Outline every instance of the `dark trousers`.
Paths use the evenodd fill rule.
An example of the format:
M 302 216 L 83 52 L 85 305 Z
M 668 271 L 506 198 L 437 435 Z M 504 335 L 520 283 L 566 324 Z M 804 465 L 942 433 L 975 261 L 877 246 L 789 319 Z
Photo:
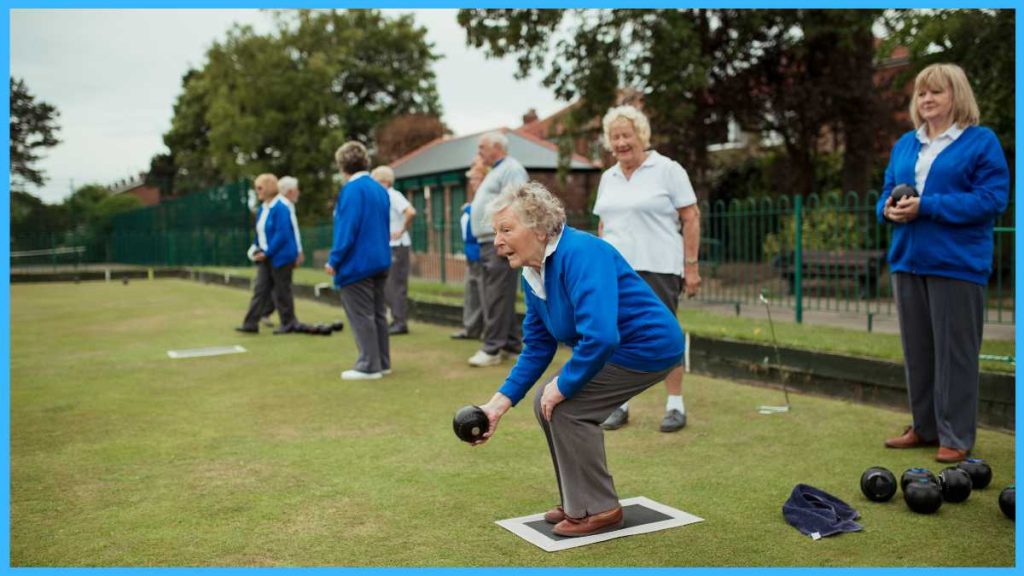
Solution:
M 570 398 L 554 407 L 550 423 L 544 419 L 540 404 L 544 386 L 539 387 L 535 395 L 534 407 L 535 415 L 545 435 L 554 467 L 564 511 L 570 517 L 579 518 L 611 510 L 620 504 L 607 464 L 603 431 L 600 424 L 620 405 L 663 379 L 673 368 L 652 372 L 640 372 L 609 363 Z
M 519 276 L 518 272 L 510 267 L 507 260 L 498 255 L 492 242 L 482 242 L 480 246 L 481 250 L 482 290 L 483 299 L 482 304 L 484 325 L 482 350 L 489 354 L 495 354 L 504 349 L 518 351 L 521 347 L 521 326 L 515 319 L 515 304 Z
M 385 289 L 388 273 L 384 272 L 341 288 L 341 298 L 358 350 L 358 357 L 353 369 L 367 373 L 374 373 L 390 369 L 389 340 L 385 294 Z
M 468 337 L 475 339 L 480 338 L 483 332 L 482 285 L 482 266 L 479 261 L 471 262 L 467 260 L 465 273 L 463 317 L 463 326 Z
M 914 430 L 926 441 L 938 440 L 941 446 L 962 450 L 971 450 L 975 444 L 979 387 L 979 355 L 983 333 L 985 289 L 981 285 L 943 277 L 895 273 L 892 279 L 905 361 L 905 370 Z
M 395 246 L 391 248 L 392 260 L 386 283 L 385 294 L 387 304 L 391 311 L 392 321 L 392 326 L 398 329 L 407 329 L 408 291 L 408 282 L 410 267 L 410 246 Z
M 281 326 L 290 326 L 297 323 L 294 307 L 292 287 L 293 264 L 286 265 L 274 269 L 269 260 L 263 260 L 258 266 L 253 295 L 243 323 L 246 328 L 256 328 L 260 319 L 276 306 Z

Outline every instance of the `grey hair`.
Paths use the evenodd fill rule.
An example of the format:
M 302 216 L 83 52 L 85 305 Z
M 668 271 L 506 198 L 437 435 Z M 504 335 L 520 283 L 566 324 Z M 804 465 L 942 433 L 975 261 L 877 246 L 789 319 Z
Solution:
M 393 185 L 395 181 L 395 175 L 393 169 L 389 166 L 383 165 L 375 168 L 371 173 L 371 177 L 378 182 L 387 182 L 391 185 Z
M 293 190 L 299 188 L 299 183 L 296 177 L 289 176 L 284 176 L 278 180 L 278 190 L 281 195 L 286 195 Z
M 338 148 L 335 154 L 335 159 L 338 169 L 346 174 L 351 175 L 368 169 L 370 161 L 368 152 L 365 146 L 361 143 L 357 141 L 348 141 Z
M 497 213 L 507 208 L 511 208 L 523 225 L 531 229 L 545 234 L 550 238 L 561 232 L 566 220 L 565 211 L 562 201 L 551 193 L 544 185 L 536 181 L 530 181 L 525 183 L 508 185 L 502 191 L 487 207 L 487 214 L 488 220 L 492 220 Z
M 610 108 L 603 118 L 602 122 L 603 130 L 603 145 L 608 150 L 612 149 L 609 134 L 612 124 L 619 120 L 626 120 L 631 123 L 641 144 L 646 151 L 650 146 L 651 130 L 649 121 L 645 115 L 633 106 L 628 105 Z
M 507 136 L 503 133 L 499 131 L 486 132 L 479 138 L 479 142 L 483 143 L 496 144 L 503 150 L 507 152 L 509 142 Z

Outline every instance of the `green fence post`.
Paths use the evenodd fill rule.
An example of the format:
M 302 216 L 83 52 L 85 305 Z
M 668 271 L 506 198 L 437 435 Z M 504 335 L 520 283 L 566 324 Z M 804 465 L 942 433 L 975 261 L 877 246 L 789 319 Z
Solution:
M 795 223 L 794 254 L 795 278 L 794 282 L 795 312 L 795 320 L 797 324 L 802 323 L 803 310 L 802 289 L 802 195 L 795 196 L 794 213 Z

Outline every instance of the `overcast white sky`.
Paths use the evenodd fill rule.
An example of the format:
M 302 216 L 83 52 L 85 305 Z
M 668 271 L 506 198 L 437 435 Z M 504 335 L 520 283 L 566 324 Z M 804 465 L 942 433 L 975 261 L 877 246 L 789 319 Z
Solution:
M 170 127 L 173 103 L 180 92 L 180 79 L 189 67 L 203 66 L 206 51 L 215 40 L 223 39 L 233 22 L 250 24 L 263 33 L 273 29 L 271 14 L 255 10 L 11 10 L 10 53 L 11 76 L 23 78 L 34 96 L 56 106 L 60 112 L 60 143 L 40 164 L 50 179 L 43 188 L 29 190 L 49 203 L 59 202 L 75 188 L 88 183 L 110 184 L 148 169 L 150 157 L 165 150 L 161 137 Z M 455 21 L 456 10 L 412 10 L 418 23 L 428 28 L 428 38 L 443 59 L 434 66 L 446 123 L 459 135 L 502 126 L 517 127 L 523 114 L 532 106 L 543 117 L 562 107 L 536 77 L 520 82 L 513 78 L 515 66 L 513 60 L 486 60 L 482 52 L 465 46 L 465 34 Z

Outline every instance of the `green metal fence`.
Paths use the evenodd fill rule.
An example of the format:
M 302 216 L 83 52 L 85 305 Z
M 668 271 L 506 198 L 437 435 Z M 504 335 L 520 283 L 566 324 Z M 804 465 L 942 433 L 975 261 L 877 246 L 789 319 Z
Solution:
M 886 256 L 892 227 L 878 223 L 875 214 L 876 193 L 863 194 L 831 194 L 823 196 L 758 198 L 701 204 L 701 301 L 739 307 L 759 305 L 760 294 L 768 294 L 773 304 L 790 309 L 796 321 L 802 321 L 805 311 L 826 311 L 863 315 L 869 327 L 874 317 L 895 315 Z M 12 251 L 23 251 L 25 259 L 12 259 L 13 267 L 37 258 L 40 264 L 53 263 L 58 255 L 33 251 L 61 249 L 60 257 L 83 263 L 101 262 L 164 266 L 193 265 L 246 266 L 245 250 L 252 241 L 253 215 L 249 207 L 249 182 L 242 181 L 115 217 L 113 230 L 106 239 L 86 232 L 57 235 L 40 234 L 12 239 Z M 439 194 L 426 201 L 422 195 L 413 196 L 417 213 L 412 226 L 412 276 L 449 283 L 462 283 L 465 266 L 459 220 L 466 191 L 458 188 L 450 190 L 447 200 Z M 1014 207 L 1012 203 L 995 227 L 993 271 L 987 295 L 987 321 L 1008 324 L 1014 322 Z M 307 267 L 322 267 L 333 241 L 330 221 L 304 225 L 301 230 Z M 598 220 L 591 214 L 569 214 L 570 225 L 595 233 Z

